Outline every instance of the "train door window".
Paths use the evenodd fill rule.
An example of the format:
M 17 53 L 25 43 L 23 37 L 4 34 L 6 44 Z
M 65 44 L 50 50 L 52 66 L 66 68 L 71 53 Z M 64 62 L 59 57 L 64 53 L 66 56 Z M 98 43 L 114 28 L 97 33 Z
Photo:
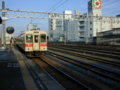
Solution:
M 33 41 L 33 36 L 29 34 L 27 34 L 26 37 L 26 42 L 28 43 L 32 43 Z
M 38 43 L 39 39 L 38 41 L 38 35 L 35 35 L 34 38 L 34 42 L 37 43 Z
M 41 42 L 46 42 L 46 34 L 41 34 L 40 39 L 41 37 Z

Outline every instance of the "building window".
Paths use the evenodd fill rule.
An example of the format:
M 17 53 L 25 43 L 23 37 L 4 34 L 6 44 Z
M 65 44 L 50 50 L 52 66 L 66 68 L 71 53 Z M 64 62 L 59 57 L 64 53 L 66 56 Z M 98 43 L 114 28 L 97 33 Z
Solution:
M 84 37 L 79 37 L 82 39 L 84 39 Z
M 80 24 L 84 24 L 84 21 L 79 21 Z
M 89 23 L 92 24 L 92 22 Z
M 92 37 L 92 34 L 90 34 L 90 37 Z

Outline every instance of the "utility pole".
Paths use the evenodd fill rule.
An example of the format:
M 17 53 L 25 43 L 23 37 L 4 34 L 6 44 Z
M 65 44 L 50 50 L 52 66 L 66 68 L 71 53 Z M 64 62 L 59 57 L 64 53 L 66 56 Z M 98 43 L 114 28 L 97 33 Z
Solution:
M 6 32 L 5 27 L 6 29 L 6 25 L 5 21 L 7 20 L 3 19 L 2 26 L 2 44 L 5 46 L 6 37 L 5 36 Z M 5 1 L 2 1 L 2 18 L 5 18 L 6 11 L 5 8 Z

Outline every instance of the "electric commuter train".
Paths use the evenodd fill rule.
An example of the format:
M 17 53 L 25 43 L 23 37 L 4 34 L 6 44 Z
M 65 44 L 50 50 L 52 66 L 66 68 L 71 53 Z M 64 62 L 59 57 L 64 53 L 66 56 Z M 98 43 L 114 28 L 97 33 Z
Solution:
M 18 47 L 19 47 L 25 52 L 26 56 L 31 57 L 39 57 L 43 52 L 47 51 L 47 45 L 48 47 L 47 42 L 47 33 L 43 31 L 39 30 L 29 30 L 31 31 L 26 31 L 20 35 L 16 38 L 16 43 Z

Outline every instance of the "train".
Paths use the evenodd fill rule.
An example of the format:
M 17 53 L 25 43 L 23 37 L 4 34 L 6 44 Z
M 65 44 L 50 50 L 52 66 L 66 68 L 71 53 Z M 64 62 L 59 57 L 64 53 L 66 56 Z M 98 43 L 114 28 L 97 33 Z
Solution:
M 24 51 L 26 56 L 29 57 L 38 57 L 42 54 L 47 51 L 48 44 L 47 41 L 47 33 L 45 31 L 41 30 L 28 30 L 30 31 L 26 31 L 19 35 L 16 39 L 16 44 L 20 49 Z

